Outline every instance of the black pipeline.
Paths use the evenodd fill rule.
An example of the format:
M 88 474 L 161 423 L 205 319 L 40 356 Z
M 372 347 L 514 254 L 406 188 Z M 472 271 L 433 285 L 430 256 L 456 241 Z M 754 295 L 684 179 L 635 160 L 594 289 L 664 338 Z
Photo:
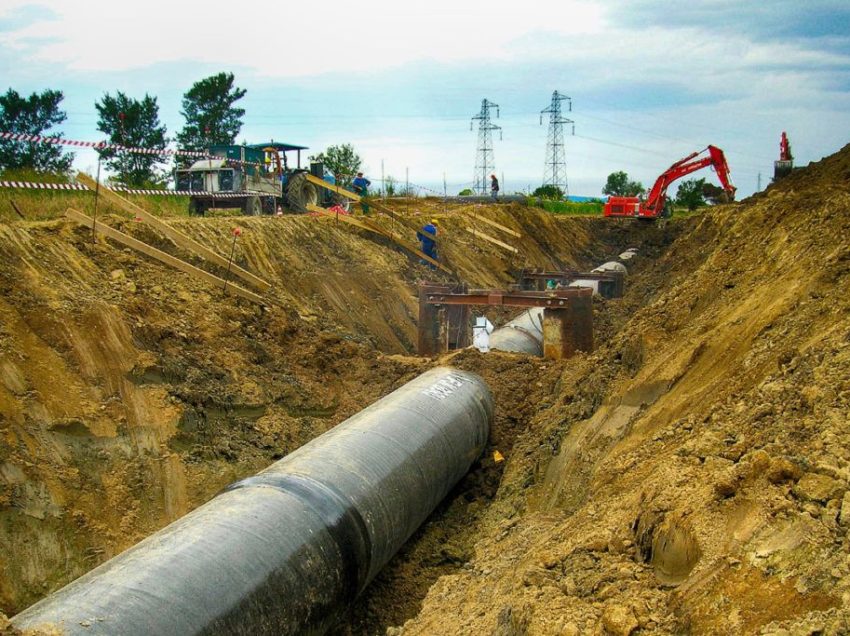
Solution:
M 21 629 L 53 624 L 65 634 L 120 634 L 128 636 L 203 634 L 297 634 L 323 632 L 367 585 L 469 469 L 485 447 L 493 414 L 493 399 L 484 381 L 476 375 L 442 366 L 425 373 L 251 478 L 235 483 L 206 504 L 14 617 L 11 623 Z

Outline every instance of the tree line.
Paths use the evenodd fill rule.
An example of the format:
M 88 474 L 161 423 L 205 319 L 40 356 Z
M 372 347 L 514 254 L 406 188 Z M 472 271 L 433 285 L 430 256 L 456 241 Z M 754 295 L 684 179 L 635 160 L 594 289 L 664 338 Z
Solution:
M 157 97 L 146 94 L 139 100 L 118 91 L 114 94 L 106 93 L 94 104 L 98 115 L 97 129 L 105 135 L 107 143 L 130 147 L 139 147 L 155 150 L 150 154 L 129 153 L 107 148 L 96 150 L 108 169 L 125 185 L 139 187 L 160 187 L 170 178 L 170 170 L 162 165 L 167 163 L 169 155 L 165 151 L 169 140 L 166 127 L 160 120 Z M 183 96 L 181 114 L 186 122 L 175 138 L 181 150 L 204 151 L 209 145 L 232 145 L 241 129 L 245 110 L 235 105 L 246 95 L 246 90 L 235 86 L 234 74 L 223 72 L 197 81 Z M 67 120 L 67 113 L 61 107 L 63 92 L 50 89 L 24 97 L 10 87 L 0 98 L 0 131 L 63 138 L 63 133 L 50 131 Z M 75 155 L 56 145 L 0 140 L 0 170 L 30 169 L 39 172 L 68 173 Z M 192 162 L 191 157 L 177 156 L 174 162 L 180 167 Z

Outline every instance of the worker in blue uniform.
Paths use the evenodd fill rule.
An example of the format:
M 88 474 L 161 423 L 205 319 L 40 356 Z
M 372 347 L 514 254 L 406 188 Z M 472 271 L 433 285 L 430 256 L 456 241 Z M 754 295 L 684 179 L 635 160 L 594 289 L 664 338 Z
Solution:
M 356 178 L 353 180 L 352 185 L 354 192 L 361 197 L 361 208 L 364 215 L 369 215 L 369 206 L 366 200 L 368 196 L 368 188 L 371 184 L 370 180 L 364 177 L 363 172 L 358 172 Z
M 421 230 L 417 233 L 417 239 L 419 240 L 422 252 L 434 260 L 438 260 L 436 244 L 436 237 L 438 233 L 439 223 L 436 219 L 432 219 L 429 223 L 423 226 Z M 432 269 L 437 269 L 434 264 L 423 260 L 421 263 L 426 264 Z

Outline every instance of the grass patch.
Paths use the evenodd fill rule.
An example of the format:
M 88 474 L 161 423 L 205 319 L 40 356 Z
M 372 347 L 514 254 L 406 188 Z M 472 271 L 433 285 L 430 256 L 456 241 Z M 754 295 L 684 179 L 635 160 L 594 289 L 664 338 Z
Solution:
M 68 207 L 72 207 L 90 216 L 94 209 L 94 193 L 82 191 L 10 189 L 2 188 L 0 192 L 0 219 L 9 220 L 21 220 L 12 205 L 12 201 L 27 220 L 40 221 L 61 218 Z M 129 195 L 118 193 L 154 215 L 166 217 L 183 217 L 188 216 L 189 197 L 168 195 Z M 127 217 L 127 213 L 101 198 L 98 207 L 98 215 L 113 213 Z
M 539 207 L 553 214 L 564 215 L 602 215 L 604 205 L 602 201 L 593 201 L 581 202 L 550 200 L 532 197 L 529 197 L 528 202 L 529 206 Z

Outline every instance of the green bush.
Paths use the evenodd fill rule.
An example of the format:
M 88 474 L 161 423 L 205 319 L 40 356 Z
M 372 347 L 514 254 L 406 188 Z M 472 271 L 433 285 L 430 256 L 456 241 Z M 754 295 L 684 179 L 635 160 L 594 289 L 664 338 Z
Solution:
M 558 187 L 554 185 L 546 185 L 536 188 L 532 194 L 532 196 L 547 199 L 561 201 L 564 197 L 564 192 Z

